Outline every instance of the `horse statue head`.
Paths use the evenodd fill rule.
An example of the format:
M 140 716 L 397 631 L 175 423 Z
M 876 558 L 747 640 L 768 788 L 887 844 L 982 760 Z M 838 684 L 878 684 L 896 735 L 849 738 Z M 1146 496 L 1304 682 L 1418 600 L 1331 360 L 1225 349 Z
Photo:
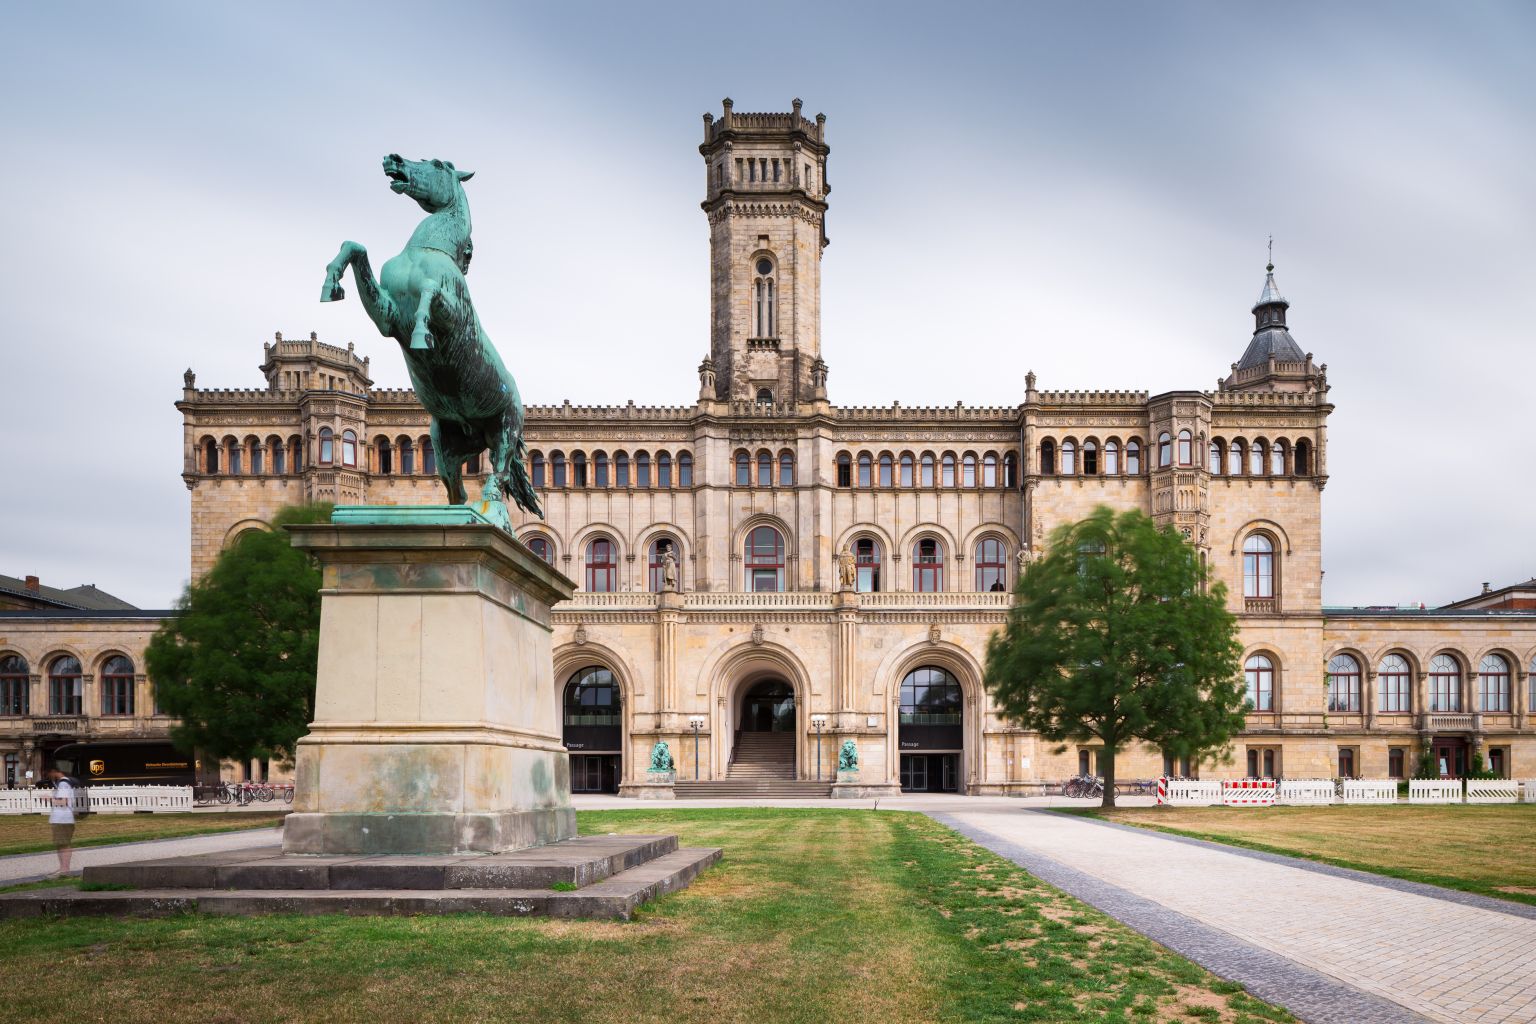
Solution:
M 415 200 L 426 213 L 433 214 L 454 205 L 459 195 L 458 183 L 469 180 L 475 172 L 457 171 L 452 162 L 434 160 L 407 161 L 398 154 L 390 154 L 383 159 L 383 171 L 391 181 L 391 190 L 398 194 L 404 194 Z

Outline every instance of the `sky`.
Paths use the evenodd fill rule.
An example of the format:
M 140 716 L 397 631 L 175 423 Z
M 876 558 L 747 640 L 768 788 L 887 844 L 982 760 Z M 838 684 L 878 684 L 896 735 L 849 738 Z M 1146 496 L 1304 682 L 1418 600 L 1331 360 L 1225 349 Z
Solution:
M 144 608 L 170 607 L 188 579 L 189 498 L 182 473 L 181 371 L 195 369 L 200 387 L 260 388 L 261 344 L 276 332 L 358 345 L 379 387 L 408 386 L 395 343 L 378 337 L 356 302 L 318 303 L 324 267 L 347 238 L 384 257 L 398 250 L 421 213 L 380 175 L 382 154 L 443 158 L 473 172 L 475 304 L 528 402 L 686 404 L 697 394 L 696 366 L 708 348 L 708 260 L 701 117 L 730 95 L 737 111 L 787 111 L 794 96 L 828 116 L 830 207 L 823 272 L 823 350 L 834 404 L 1018 404 L 1030 369 L 1043 389 L 1211 389 L 1248 343 L 1270 236 L 1293 337 L 1328 368 L 1332 401 L 1323 525 L 1326 604 L 1441 603 L 1536 575 L 1531 412 L 1536 234 L 1536 8 L 1527 3 L 835 3 L 761 11 L 721 4 L 38 4 L 0 0 L 0 124 L 9 194 L 0 214 L 0 572 L 64 588 L 90 582 Z

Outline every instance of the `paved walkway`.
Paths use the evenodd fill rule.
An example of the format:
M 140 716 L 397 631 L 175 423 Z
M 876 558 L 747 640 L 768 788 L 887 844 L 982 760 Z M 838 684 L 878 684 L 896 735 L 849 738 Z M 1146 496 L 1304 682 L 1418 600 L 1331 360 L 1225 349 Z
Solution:
M 263 828 L 243 831 L 90 847 L 82 847 L 72 850 L 71 874 L 78 874 L 85 866 L 124 863 L 194 854 L 243 849 L 280 842 L 281 828 Z M 53 851 L 43 853 L 0 856 L 0 885 L 11 885 L 45 878 L 57 869 L 57 857 Z
M 1355 1024 L 1425 1020 L 1474 1024 L 1536 1023 L 1536 911 L 1526 907 L 1267 856 L 1049 812 L 973 807 L 960 800 L 934 816 L 1041 877 L 1223 975 L 1244 983 L 1257 996 L 1282 1004 L 1307 1021 Z

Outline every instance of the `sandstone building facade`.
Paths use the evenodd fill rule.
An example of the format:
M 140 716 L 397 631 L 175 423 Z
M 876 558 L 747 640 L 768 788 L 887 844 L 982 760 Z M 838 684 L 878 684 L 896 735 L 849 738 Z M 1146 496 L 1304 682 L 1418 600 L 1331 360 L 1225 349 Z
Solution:
M 1439 610 L 1329 609 L 1322 606 L 1321 495 L 1328 478 L 1330 391 L 1325 370 L 1289 334 L 1288 307 L 1268 269 L 1247 348 L 1215 390 L 1160 393 L 1045 390 L 1028 374 L 1016 405 L 852 408 L 831 402 L 820 334 L 820 290 L 829 194 L 825 118 L 791 113 L 739 114 L 726 101 L 722 118 L 704 117 L 704 210 L 710 225 L 711 335 L 694 404 L 678 407 L 529 406 L 530 471 L 547 516 L 517 521 L 518 537 L 578 584 L 577 598 L 555 610 L 555 658 L 577 788 L 641 790 L 652 744 L 668 740 L 683 779 L 720 780 L 782 768 L 802 779 L 828 778 L 843 740 L 857 742 L 866 787 L 996 794 L 1095 767 L 1093 748 L 1058 750 L 1000 717 L 981 686 L 986 639 L 1005 619 L 1015 579 L 1055 527 L 1100 506 L 1140 509 L 1183 533 L 1224 583 L 1240 625 L 1252 710 L 1230 762 L 1184 767 L 1149 749 L 1122 756 L 1121 777 L 1200 769 L 1204 775 L 1405 776 L 1426 746 L 1450 775 L 1467 770 L 1475 752 L 1502 773 L 1535 774 L 1536 607 L 1518 602 L 1463 602 Z M 184 478 L 191 494 L 193 574 L 200 574 L 243 529 L 262 529 L 281 506 L 306 500 L 407 505 L 442 501 L 424 414 L 411 392 L 372 388 L 367 358 L 311 337 L 266 343 L 259 390 L 199 390 L 189 370 L 178 407 L 184 418 Z M 853 590 L 839 587 L 839 552 L 853 555 Z M 29 656 L 51 657 L 40 640 Z

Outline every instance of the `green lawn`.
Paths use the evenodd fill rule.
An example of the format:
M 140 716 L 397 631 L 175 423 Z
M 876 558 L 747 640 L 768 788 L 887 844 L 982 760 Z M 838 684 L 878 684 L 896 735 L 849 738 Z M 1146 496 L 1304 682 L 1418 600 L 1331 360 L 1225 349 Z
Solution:
M 75 847 L 103 845 L 268 827 L 280 824 L 286 812 L 229 812 L 225 813 L 111 814 L 91 814 L 77 824 L 73 843 Z M 50 851 L 54 848 L 46 815 L 0 815 L 0 855 Z
M 1536 905 L 1536 861 L 1523 853 L 1536 847 L 1536 804 L 1504 805 L 1414 805 L 1250 808 L 1196 807 L 1118 808 L 1110 812 L 1076 811 L 1123 823 L 1417 881 Z
M 1291 1021 L 1286 1015 L 1058 892 L 926 817 L 905 812 L 750 809 L 585 812 L 579 816 L 582 833 L 675 831 L 685 844 L 724 846 L 725 858 L 687 889 L 647 906 L 631 923 L 501 919 L 472 916 L 425 918 L 182 917 L 145 920 L 79 919 L 0 922 L 0 991 L 6 992 L 7 1020 L 112 1020 L 116 1024 L 176 1022 L 362 1021 L 717 1022 L 822 1024 L 849 1019 L 889 1022 Z

